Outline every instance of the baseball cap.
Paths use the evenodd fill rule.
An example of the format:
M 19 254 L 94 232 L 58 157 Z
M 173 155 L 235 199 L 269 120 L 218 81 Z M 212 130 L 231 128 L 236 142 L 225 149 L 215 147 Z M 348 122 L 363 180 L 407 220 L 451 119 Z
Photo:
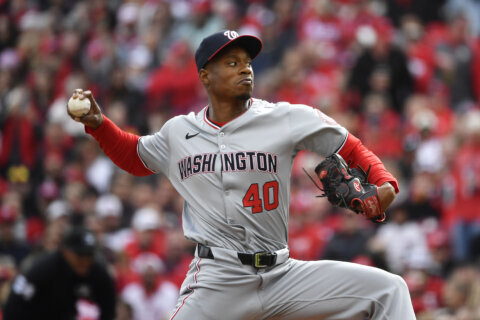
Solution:
M 221 32 L 215 33 L 203 39 L 195 53 L 195 60 L 198 72 L 211 60 L 220 52 L 228 46 L 235 44 L 245 49 L 253 60 L 260 52 L 263 46 L 263 45 L 260 39 L 251 35 L 240 35 L 235 31 L 227 30 Z
M 84 227 L 78 226 L 74 226 L 66 231 L 62 243 L 64 247 L 74 252 L 79 255 L 93 255 L 96 247 L 96 241 L 93 232 L 89 230 Z
M 123 206 L 120 200 L 116 195 L 111 194 L 107 194 L 99 197 L 97 201 L 95 206 L 95 210 L 98 216 L 102 218 L 110 216 L 117 217 L 122 216 Z
M 71 209 L 70 205 L 67 201 L 63 200 L 53 200 L 48 206 L 46 210 L 48 220 L 51 221 L 57 220 L 59 218 L 70 215 L 71 211 Z
M 160 213 L 156 210 L 152 208 L 148 207 L 144 207 L 135 211 L 132 221 L 132 225 L 135 230 L 140 231 L 154 230 L 160 228 L 162 224 L 161 218 L 160 217 Z
M 131 266 L 134 271 L 139 274 L 145 273 L 148 269 L 152 269 L 155 273 L 159 273 L 165 271 L 165 265 L 161 258 L 155 254 L 150 252 L 144 252 L 139 255 L 132 261 Z

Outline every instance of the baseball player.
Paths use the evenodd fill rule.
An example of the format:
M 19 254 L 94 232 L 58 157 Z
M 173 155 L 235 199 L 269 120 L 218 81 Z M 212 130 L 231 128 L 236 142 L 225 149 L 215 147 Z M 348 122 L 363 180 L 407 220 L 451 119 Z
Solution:
M 74 96 L 90 100 L 92 107 L 86 116 L 72 118 L 85 124 L 87 132 L 96 139 L 104 151 L 118 166 L 134 175 L 141 176 L 159 173 L 166 175 L 184 199 L 183 228 L 185 236 L 198 244 L 188 273 L 180 290 L 180 297 L 170 319 L 202 319 L 377 319 L 406 320 L 415 319 L 407 287 L 402 278 L 379 269 L 350 263 L 333 261 L 299 261 L 290 258 L 287 241 L 290 176 L 294 157 L 300 150 L 308 150 L 326 156 L 338 153 L 353 166 L 372 167 L 367 179 L 376 186 L 380 208 L 383 213 L 398 192 L 397 181 L 385 168 L 379 159 L 362 145 L 360 141 L 332 119 L 316 109 L 305 105 L 294 105 L 287 102 L 272 103 L 253 98 L 254 76 L 251 64 L 262 48 L 262 41 L 254 36 L 242 35 L 226 30 L 204 38 L 195 54 L 199 77 L 207 92 L 209 104 L 199 112 L 172 118 L 155 134 L 141 137 L 122 131 L 103 114 L 90 91 L 75 90 Z

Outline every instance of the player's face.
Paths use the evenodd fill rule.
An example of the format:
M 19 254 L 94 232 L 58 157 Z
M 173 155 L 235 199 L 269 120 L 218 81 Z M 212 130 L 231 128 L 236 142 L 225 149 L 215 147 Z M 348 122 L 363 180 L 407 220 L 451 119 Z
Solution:
M 217 97 L 232 98 L 243 100 L 249 99 L 252 95 L 254 84 L 254 78 L 251 64 L 252 60 L 246 51 L 240 47 L 231 47 L 233 48 L 228 48 L 213 60 L 209 62 L 206 68 L 208 72 L 207 76 L 207 82 L 206 86 L 209 93 Z
M 90 270 L 93 263 L 93 257 L 90 255 L 80 255 L 68 249 L 63 249 L 63 255 L 66 261 L 67 261 L 71 268 L 74 273 L 80 276 L 86 276 Z

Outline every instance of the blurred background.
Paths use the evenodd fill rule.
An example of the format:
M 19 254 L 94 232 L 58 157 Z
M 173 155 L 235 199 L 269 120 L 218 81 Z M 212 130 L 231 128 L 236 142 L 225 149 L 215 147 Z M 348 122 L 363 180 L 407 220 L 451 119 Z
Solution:
M 296 158 L 292 177 L 289 243 L 292 257 L 305 260 L 336 259 L 380 267 L 402 276 L 407 282 L 418 319 L 480 320 L 480 22 L 480 0 L 276 0 L 85 0 L 0 0 L 0 306 L 4 305 L 12 279 L 40 254 L 58 249 L 62 233 L 69 224 L 84 224 L 94 231 L 115 281 L 118 297 L 117 319 L 161 319 L 173 307 L 195 247 L 183 237 L 181 226 L 182 199 L 163 175 L 136 178 L 115 167 L 81 125 L 72 121 L 65 112 L 65 104 L 75 88 L 91 89 L 106 115 L 123 129 L 140 135 L 156 132 L 169 117 L 202 109 L 208 102 L 197 76 L 193 54 L 203 37 L 225 28 L 259 36 L 265 44 L 262 53 L 253 61 L 256 80 L 254 96 L 271 101 L 286 101 L 314 106 L 336 119 L 383 160 L 389 170 L 398 178 L 401 191 L 388 212 L 388 223 L 379 225 L 331 207 L 325 199 L 314 198 L 319 192 L 302 171 L 302 166 L 311 172 L 320 157 L 304 152 Z

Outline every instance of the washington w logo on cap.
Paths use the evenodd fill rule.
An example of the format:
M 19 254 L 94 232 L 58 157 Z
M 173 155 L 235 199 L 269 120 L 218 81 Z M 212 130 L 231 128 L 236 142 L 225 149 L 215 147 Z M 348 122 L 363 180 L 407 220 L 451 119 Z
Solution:
M 223 30 L 213 34 L 203 39 L 195 53 L 195 59 L 198 73 L 211 60 L 219 53 L 226 48 L 232 45 L 236 45 L 246 50 L 250 57 L 254 59 L 262 49 L 262 43 L 260 39 L 251 35 L 239 35 L 236 31 L 230 30 Z
M 230 40 L 232 40 L 238 37 L 239 35 L 236 31 L 228 30 L 224 32 L 224 35 Z

